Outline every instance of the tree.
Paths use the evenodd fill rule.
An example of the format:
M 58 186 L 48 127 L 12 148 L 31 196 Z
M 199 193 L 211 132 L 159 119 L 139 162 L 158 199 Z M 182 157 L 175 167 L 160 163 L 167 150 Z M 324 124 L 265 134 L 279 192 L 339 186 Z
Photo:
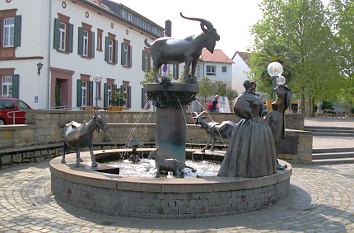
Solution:
M 336 41 L 337 60 L 340 71 L 341 80 L 340 91 L 337 97 L 346 104 L 346 112 L 350 113 L 351 110 L 354 103 L 354 78 L 353 74 L 354 68 L 354 62 L 353 58 L 354 50 L 353 24 L 354 20 L 354 2 L 347 0 L 331 0 L 329 4 L 329 8 L 331 15 L 331 20 Z
M 207 77 L 203 77 L 199 82 L 199 96 L 204 98 L 201 102 L 205 107 L 206 101 L 207 96 L 213 95 L 214 94 L 213 89 L 214 88 L 213 85 L 212 81 Z
M 251 56 L 250 65 L 255 78 L 259 82 L 259 90 L 267 89 L 271 91 L 270 84 L 270 77 L 267 78 L 266 67 L 270 62 L 277 61 L 283 65 L 285 71 L 284 76 L 287 78 L 288 84 L 293 91 L 299 93 L 310 100 L 310 106 L 317 100 L 321 100 L 334 95 L 338 90 L 338 69 L 336 65 L 335 50 L 335 41 L 331 29 L 328 14 L 320 0 L 263 0 L 261 7 L 263 14 L 263 19 L 259 21 L 252 27 L 252 31 L 255 36 L 254 51 Z

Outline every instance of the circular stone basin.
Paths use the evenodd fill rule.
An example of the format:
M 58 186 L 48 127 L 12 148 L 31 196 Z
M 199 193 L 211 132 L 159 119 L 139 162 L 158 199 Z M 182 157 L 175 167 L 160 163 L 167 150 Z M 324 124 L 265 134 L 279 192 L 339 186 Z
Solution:
M 75 167 L 76 157 L 74 153 L 66 156 L 66 164 L 61 164 L 61 157 L 54 158 L 50 163 L 52 193 L 59 199 L 74 206 L 85 208 L 102 214 L 120 216 L 130 216 L 144 218 L 190 218 L 229 215 L 264 208 L 275 203 L 280 199 L 288 195 L 292 166 L 284 161 L 279 161 L 283 165 L 287 165 L 287 169 L 266 177 L 252 178 L 206 176 L 185 179 L 177 178 L 151 178 L 132 176 L 127 177 L 101 172 L 107 169 L 113 169 L 108 165 L 99 164 L 98 168 L 91 168 L 89 152 L 81 152 L 82 162 L 80 167 Z M 118 153 L 120 150 L 108 150 L 104 151 L 95 151 L 95 155 L 99 155 Z

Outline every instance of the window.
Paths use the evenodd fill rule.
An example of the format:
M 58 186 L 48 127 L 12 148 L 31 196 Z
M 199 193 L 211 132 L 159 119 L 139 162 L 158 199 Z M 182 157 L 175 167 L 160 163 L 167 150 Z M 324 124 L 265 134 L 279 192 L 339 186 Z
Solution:
M 101 29 L 97 29 L 97 49 L 98 51 L 102 51 L 102 37 L 103 31 Z
M 222 66 L 222 72 L 225 73 L 227 72 L 227 67 L 226 66 Z
M 149 71 L 151 66 L 150 55 L 150 53 L 148 49 L 144 49 L 143 51 L 142 49 L 142 70 L 145 72 Z
M 84 30 L 83 29 L 82 45 L 83 46 L 82 49 L 82 56 L 88 57 L 89 45 L 89 32 Z
M 54 40 L 53 46 L 57 51 L 65 53 L 71 53 L 73 50 L 73 25 L 69 23 L 70 17 L 63 15 L 58 13 L 58 17 L 54 21 Z
M 62 51 L 66 51 L 66 35 L 67 25 L 65 23 L 61 22 L 59 22 L 59 47 L 58 49 Z
M 0 96 L 5 97 L 12 97 L 12 76 L 3 76 L 2 79 L 1 93 L 2 95 Z
M 113 56 L 114 52 L 114 42 L 113 40 L 109 40 L 109 44 L 108 47 L 109 45 L 108 54 L 108 61 L 109 63 L 113 63 L 113 59 L 114 55 Z
M 87 105 L 87 91 L 88 87 L 87 82 L 83 81 L 81 81 L 81 103 L 83 106 Z
M 114 34 L 108 33 L 108 37 L 105 37 L 105 61 L 110 64 L 117 64 L 118 60 L 118 56 L 117 58 L 118 52 L 118 41 L 116 40 L 115 39 L 116 36 Z
M 15 22 L 15 18 L 13 17 L 11 18 L 6 18 L 4 19 L 3 30 L 3 47 L 13 47 L 14 45 L 14 40 Z
M 216 66 L 207 65 L 206 68 L 206 74 L 208 75 L 215 76 L 216 74 Z
M 82 27 L 79 27 L 78 30 L 78 54 L 86 58 L 93 58 L 95 54 L 95 48 L 94 50 L 95 42 L 95 33 L 91 31 L 92 26 L 85 23 L 82 23 Z
M 112 101 L 112 97 L 113 85 L 108 85 L 107 93 L 108 95 L 108 106 L 110 106 Z
M 131 52 L 132 48 L 130 45 L 130 41 L 127 40 L 123 40 L 125 41 L 121 44 L 121 64 L 123 67 L 130 68 L 132 64 L 131 56 Z
M 123 81 L 123 86 L 122 84 L 121 89 L 124 94 L 124 106 L 127 108 L 131 108 L 131 87 L 129 81 Z
M 19 75 L 17 74 L 11 74 L 10 72 L 7 72 L 0 74 L 0 97 L 9 97 L 18 98 L 19 96 Z

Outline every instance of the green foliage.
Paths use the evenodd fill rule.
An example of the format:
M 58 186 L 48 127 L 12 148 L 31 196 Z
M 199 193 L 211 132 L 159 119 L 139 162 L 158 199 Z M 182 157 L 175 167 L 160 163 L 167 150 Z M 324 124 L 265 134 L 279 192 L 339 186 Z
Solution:
M 206 98 L 206 97 L 214 94 L 214 90 L 213 92 L 214 87 L 212 82 L 208 77 L 204 77 L 200 80 L 199 85 L 199 95 L 202 96 Z
M 141 83 L 142 85 L 150 83 L 153 83 L 154 81 L 154 72 L 152 70 L 152 69 L 148 71 L 145 73 L 144 79 Z
M 127 93 L 122 89 L 118 88 L 120 89 L 115 89 L 112 91 L 112 95 L 111 104 L 113 106 L 125 106 L 127 97 Z
M 271 79 L 267 73 L 267 68 L 268 64 L 274 61 L 280 62 L 284 68 L 283 75 L 287 78 L 287 83 L 294 92 L 301 93 L 311 99 L 325 99 L 338 93 L 340 84 L 339 77 L 339 72 L 336 59 L 336 45 L 334 36 L 331 29 L 331 22 L 329 21 L 328 12 L 324 7 L 320 0 L 263 0 L 261 7 L 263 14 L 263 19 L 259 21 L 251 28 L 255 36 L 254 51 L 251 55 L 250 62 L 251 69 L 258 86 L 258 90 L 271 94 Z
M 329 5 L 329 9 L 331 18 L 331 22 L 335 36 L 336 44 L 336 54 L 338 65 L 340 69 L 340 91 L 337 96 L 339 100 L 345 103 L 346 107 L 346 112 L 349 113 L 354 103 L 354 78 L 353 74 L 354 68 L 354 61 L 353 57 L 354 51 L 354 38 L 353 34 L 354 22 L 354 2 L 349 0 L 331 0 Z

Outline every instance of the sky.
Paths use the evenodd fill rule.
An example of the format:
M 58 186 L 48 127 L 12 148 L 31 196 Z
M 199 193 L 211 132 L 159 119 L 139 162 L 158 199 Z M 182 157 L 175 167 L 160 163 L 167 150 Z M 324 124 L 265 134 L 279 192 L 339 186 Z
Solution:
M 216 49 L 221 49 L 231 58 L 236 51 L 246 51 L 251 45 L 253 38 L 250 32 L 250 27 L 259 20 L 261 19 L 261 12 L 259 6 L 261 0 L 171 0 L 112 0 L 128 7 L 163 27 L 168 19 L 172 21 L 172 37 L 177 38 L 184 38 L 191 35 L 196 35 L 201 33 L 200 24 L 197 22 L 184 19 L 179 16 L 181 11 L 186 17 L 192 17 L 203 18 L 211 22 L 216 29 L 221 38 L 216 45 Z

